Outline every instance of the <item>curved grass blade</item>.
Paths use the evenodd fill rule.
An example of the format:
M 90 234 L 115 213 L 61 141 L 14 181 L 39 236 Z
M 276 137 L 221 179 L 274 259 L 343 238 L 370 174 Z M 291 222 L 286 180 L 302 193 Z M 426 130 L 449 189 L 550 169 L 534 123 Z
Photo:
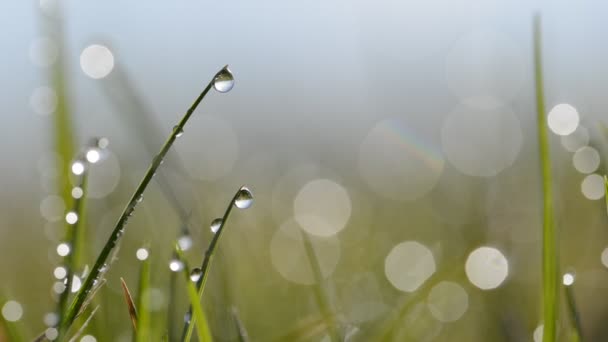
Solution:
M 128 220 L 132 215 L 136 206 L 167 153 L 174 143 L 178 136 L 182 134 L 184 126 L 200 103 L 212 87 L 216 79 L 220 74 L 229 72 L 226 66 L 216 74 L 197 98 L 173 130 L 157 155 L 153 160 L 146 173 L 127 204 L 124 209 L 107 241 L 99 255 L 88 277 L 87 277 L 72 303 L 66 315 L 60 324 L 65 327 L 69 327 L 71 325 L 103 268 L 106 267 L 106 262 L 111 252 L 118 243 L 124 232 Z
M 206 316 L 202 307 L 200 298 L 195 285 L 190 277 L 190 270 L 186 261 L 180 249 L 176 245 L 175 251 L 178 258 L 183 265 L 182 272 L 184 276 L 187 288 L 187 292 L 190 303 L 192 315 L 187 320 L 190 324 L 193 319 L 195 324 L 190 326 L 194 327 L 196 324 L 198 338 L 199 342 L 211 342 L 212 339 Z M 190 334 L 186 334 L 184 339 L 182 341 L 190 342 L 191 336 L 191 329 Z
M 131 294 L 126 283 L 122 277 L 120 279 L 124 297 L 127 304 L 128 311 L 132 324 L 134 333 L 136 333 L 137 329 L 137 310 Z
M 149 301 L 148 297 L 146 294 L 149 288 L 150 283 L 149 258 L 143 260 L 141 265 L 139 279 L 139 285 L 137 307 L 138 317 L 137 315 L 136 340 L 138 342 L 147 342 L 152 340 L 150 333 L 151 329 Z
M 226 223 L 234 206 L 235 206 L 237 200 L 243 191 L 250 191 L 245 187 L 243 186 L 235 193 L 224 213 L 217 231 L 214 235 L 205 253 L 204 259 L 200 269 L 202 273 L 196 284 L 199 299 L 202 297 L 209 274 L 213 255 L 216 249 L 219 240 L 223 232 Z M 182 333 L 182 341 L 186 339 L 187 336 L 191 336 L 193 327 L 189 321 L 186 321 Z M 192 314 L 192 308 L 189 308 L 188 314 Z
M 543 342 L 554 342 L 556 338 L 556 324 L 558 317 L 558 302 L 557 293 L 558 285 L 557 256 L 552 187 L 551 162 L 547 126 L 543 79 L 542 60 L 541 19 L 538 13 L 534 19 L 534 63 L 538 134 L 538 140 L 541 169 L 543 208 L 543 253 L 542 263 L 543 285 L 543 320 L 544 324 L 543 335 Z

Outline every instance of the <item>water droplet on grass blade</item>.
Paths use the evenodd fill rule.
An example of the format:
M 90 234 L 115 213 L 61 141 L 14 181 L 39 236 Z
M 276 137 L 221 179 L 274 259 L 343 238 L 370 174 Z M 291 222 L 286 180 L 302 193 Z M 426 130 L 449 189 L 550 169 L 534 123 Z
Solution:
M 143 194 L 140 194 L 137 199 L 136 198 L 137 203 L 141 203 L 142 202 L 144 197 L 143 198 Z
M 221 218 L 215 218 L 211 223 L 210 228 L 212 232 L 212 233 L 216 234 L 219 229 L 223 221 Z
M 179 126 L 180 125 L 175 125 L 173 129 L 175 133 L 175 137 L 177 137 L 178 138 L 182 136 L 184 132 L 182 127 L 181 129 Z
M 194 282 L 196 282 L 201 278 L 202 274 L 202 270 L 199 268 L 193 268 L 190 274 L 190 279 Z
M 250 190 L 246 187 L 242 187 L 239 191 L 236 197 L 235 202 L 235 206 L 241 209 L 246 209 L 250 207 L 252 205 L 253 201 L 253 196 Z
M 232 73 L 226 65 L 215 77 L 213 83 L 214 88 L 219 92 L 224 93 L 228 92 L 233 88 L 234 84 L 234 78 Z

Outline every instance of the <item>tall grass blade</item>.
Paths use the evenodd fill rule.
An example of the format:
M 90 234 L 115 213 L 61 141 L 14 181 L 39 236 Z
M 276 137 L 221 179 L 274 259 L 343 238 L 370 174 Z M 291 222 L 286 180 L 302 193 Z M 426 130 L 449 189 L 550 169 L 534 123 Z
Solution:
M 243 186 L 235 193 L 224 213 L 217 231 L 214 235 L 205 253 L 201 268 L 201 275 L 196 284 L 196 288 L 198 292 L 198 297 L 202 298 L 204 290 L 210 271 L 212 259 L 217 246 L 233 207 L 236 205 L 236 201 L 244 190 L 248 190 Z M 193 327 L 190 321 L 186 321 L 182 333 L 182 340 L 184 340 L 186 336 L 191 335 Z M 192 315 L 192 308 L 189 308 L 188 315 Z
M 132 215 L 145 190 L 168 152 L 173 145 L 178 136 L 182 134 L 184 126 L 200 103 L 212 87 L 217 76 L 228 71 L 226 66 L 215 75 L 194 102 L 173 130 L 157 155 L 153 160 L 143 178 L 125 207 L 107 241 L 94 264 L 88 277 L 87 277 L 72 303 L 67 314 L 61 322 L 61 325 L 68 327 L 72 324 L 77 314 L 81 308 L 99 275 L 102 269 L 106 268 L 106 262 L 111 252 L 120 240 L 124 232 L 128 220 Z
M 245 327 L 240 318 L 238 311 L 234 306 L 231 311 L 237 332 L 238 340 L 240 342 L 249 342 L 249 339 L 247 331 Z
M 182 272 L 186 283 L 188 297 L 192 311 L 191 310 L 192 315 L 188 316 L 187 322 L 194 320 L 194 324 L 190 326 L 196 326 L 197 334 L 199 342 L 211 342 L 212 340 L 211 333 L 208 324 L 207 319 L 201 304 L 201 300 L 199 296 L 195 285 L 190 277 L 190 270 L 186 261 L 182 254 L 180 249 L 176 246 L 176 254 L 178 258 L 183 264 Z M 192 330 L 190 330 L 181 341 L 189 342 L 191 338 Z
M 59 318 L 61 323 L 67 311 L 68 299 L 71 292 L 73 279 L 81 259 L 81 248 L 85 217 L 85 207 L 87 195 L 87 187 L 88 171 L 85 169 L 78 185 L 80 186 L 83 192 L 81 197 L 73 201 L 73 213 L 74 211 L 79 219 L 71 226 L 67 224 L 67 241 L 69 241 L 70 247 L 70 253 L 65 257 L 67 273 L 65 290 L 61 293 L 58 305 Z M 60 326 L 58 339 L 61 339 L 65 332 L 65 327 Z
M 558 298 L 557 294 L 558 284 L 556 237 L 555 229 L 552 185 L 551 164 L 544 93 L 542 62 L 541 17 L 537 14 L 534 19 L 534 66 L 538 131 L 538 139 L 542 185 L 543 211 L 543 250 L 542 254 L 543 296 L 543 342 L 554 342 L 556 338 L 556 324 L 558 316 Z
M 137 310 L 138 314 L 137 319 L 136 335 L 135 341 L 140 342 L 152 341 L 152 337 L 150 334 L 151 328 L 151 324 L 149 302 L 149 296 L 146 296 L 150 286 L 150 257 L 142 261 L 140 270 L 138 295 L 137 306 Z
M 304 232 L 300 232 L 304 246 L 305 251 L 310 265 L 315 282 L 313 286 L 316 301 L 324 317 L 325 317 L 330 337 L 333 342 L 337 342 L 341 340 L 340 334 L 333 317 L 331 306 L 324 287 L 325 282 L 320 267 L 319 262 L 308 234 Z
M 580 316 L 580 312 L 578 311 L 573 291 L 574 284 L 570 285 L 564 285 L 564 291 L 565 289 L 567 308 L 570 315 L 571 322 L 574 329 L 574 335 L 573 340 L 577 342 L 584 342 L 582 326 Z
M 122 277 L 120 278 L 121 282 L 121 286 L 123 290 L 123 294 L 127 305 L 129 316 L 131 320 L 134 334 L 136 333 L 137 329 L 137 310 L 131 294 L 126 283 Z

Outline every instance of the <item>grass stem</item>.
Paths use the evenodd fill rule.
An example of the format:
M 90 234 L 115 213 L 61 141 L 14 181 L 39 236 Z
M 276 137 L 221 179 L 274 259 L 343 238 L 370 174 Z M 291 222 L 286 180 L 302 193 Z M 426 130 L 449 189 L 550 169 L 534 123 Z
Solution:
M 543 285 L 543 342 L 554 342 L 556 338 L 556 324 L 558 316 L 558 300 L 557 296 L 558 282 L 556 236 L 555 230 L 552 185 L 551 164 L 548 134 L 544 93 L 542 62 L 541 17 L 537 14 L 534 19 L 534 67 L 538 131 L 538 140 L 542 183 L 543 217 L 542 281 Z
M 124 232 L 128 220 L 132 215 L 143 194 L 163 160 L 167 153 L 173 145 L 178 136 L 182 134 L 185 125 L 198 106 L 213 86 L 216 79 L 220 73 L 227 71 L 227 65 L 215 75 L 194 102 L 179 122 L 173 129 L 157 156 L 153 158 L 152 162 L 140 183 L 125 207 L 116 224 L 115 227 L 99 255 L 88 277 L 87 277 L 72 303 L 67 314 L 60 323 L 64 327 L 69 327 L 73 322 L 81 308 L 99 275 L 101 271 L 105 266 L 108 258 L 111 252 L 118 243 Z

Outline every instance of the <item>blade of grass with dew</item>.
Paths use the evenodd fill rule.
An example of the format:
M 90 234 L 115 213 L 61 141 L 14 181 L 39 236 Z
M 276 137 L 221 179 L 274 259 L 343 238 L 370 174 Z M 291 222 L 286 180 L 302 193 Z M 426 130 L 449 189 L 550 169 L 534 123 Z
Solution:
M 95 262 L 89 275 L 84 282 L 72 303 L 67 314 L 61 322 L 62 326 L 70 326 L 73 322 L 82 305 L 85 301 L 89 293 L 102 269 L 106 267 L 106 261 L 111 252 L 119 242 L 124 232 L 128 220 L 132 215 L 138 202 L 141 201 L 144 192 L 163 160 L 165 156 L 177 138 L 182 134 L 185 125 L 198 106 L 213 86 L 221 77 L 225 81 L 227 73 L 232 80 L 232 76 L 226 65 L 216 74 L 197 98 L 173 130 L 157 155 L 153 160 L 147 171 L 124 209 L 107 241 Z
M 573 342 L 582 342 L 584 341 L 582 328 L 580 316 L 580 312 L 578 311 L 573 291 L 574 283 L 569 285 L 563 285 L 566 297 L 567 308 L 570 315 L 571 324 L 574 329 Z
M 147 258 L 141 262 L 139 278 L 139 284 L 137 304 L 137 310 L 138 314 L 137 319 L 137 326 L 135 332 L 135 342 L 147 342 L 152 340 L 152 336 L 150 336 L 151 326 L 151 322 L 149 302 L 149 296 L 147 295 L 150 285 L 150 258 Z
M 248 197 L 252 202 L 252 196 L 250 191 L 243 185 L 234 195 L 226 209 L 223 216 L 220 220 L 219 225 L 205 253 L 201 268 L 201 275 L 196 284 L 199 298 L 202 298 L 207 280 L 210 272 L 211 262 L 220 238 L 224 230 L 224 228 L 234 205 L 236 207 L 238 199 L 244 196 Z M 187 336 L 191 336 L 193 327 L 190 321 L 186 321 L 182 333 L 182 341 Z M 192 308 L 189 308 L 188 314 L 192 314 Z M 248 206 L 242 208 L 248 208 L 249 202 Z
M 208 342 L 212 341 L 211 333 L 209 328 L 207 319 L 201 304 L 201 300 L 199 296 L 195 285 L 190 277 L 190 270 L 186 261 L 180 249 L 176 245 L 175 251 L 179 261 L 183 264 L 182 271 L 185 281 L 192 314 L 187 321 L 191 321 L 194 320 L 194 323 L 189 326 L 196 326 L 197 333 L 199 342 Z M 191 336 L 191 330 L 188 330 L 190 333 L 185 335 L 181 342 L 190 342 Z
M 71 292 L 73 279 L 80 262 L 82 241 L 81 237 L 82 233 L 81 231 L 84 227 L 85 206 L 87 195 L 87 186 L 88 172 L 86 168 L 82 175 L 79 186 L 80 186 L 83 192 L 81 196 L 73 201 L 73 212 L 76 214 L 77 220 L 72 226 L 68 225 L 68 230 L 66 235 L 68 239 L 70 247 L 70 253 L 65 257 L 66 261 L 65 266 L 67 270 L 65 290 L 61 293 L 58 305 L 59 322 L 61 322 L 67 311 L 68 299 Z M 61 339 L 65 332 L 64 327 L 60 327 L 58 339 Z
M 544 93 L 542 62 L 541 17 L 537 14 L 534 18 L 534 66 L 538 131 L 538 140 L 541 171 L 543 207 L 543 250 L 542 254 L 543 302 L 543 342 L 554 342 L 556 338 L 556 324 L 558 316 L 558 298 L 557 294 L 558 282 L 557 262 L 556 235 L 555 230 L 552 185 L 551 164 Z
M 300 231 L 306 254 L 316 283 L 313 285 L 315 298 L 322 314 L 326 319 L 327 326 L 329 331 L 329 336 L 333 342 L 337 342 L 341 340 L 340 334 L 336 326 L 335 321 L 333 318 L 333 313 L 324 286 L 324 280 L 315 251 L 309 236 L 307 233 Z
M 176 295 L 177 293 L 177 276 L 176 272 L 170 272 L 169 279 L 169 298 L 167 312 L 167 327 L 166 327 L 168 339 L 172 341 L 177 340 L 178 329 L 175 324 L 175 317 L 177 317 Z M 173 252 L 172 260 L 177 258 L 177 255 Z
M 133 328 L 134 335 L 136 333 L 137 329 L 137 310 L 131 294 L 126 283 L 122 277 L 120 279 L 124 297 L 127 305 L 128 312 Z

